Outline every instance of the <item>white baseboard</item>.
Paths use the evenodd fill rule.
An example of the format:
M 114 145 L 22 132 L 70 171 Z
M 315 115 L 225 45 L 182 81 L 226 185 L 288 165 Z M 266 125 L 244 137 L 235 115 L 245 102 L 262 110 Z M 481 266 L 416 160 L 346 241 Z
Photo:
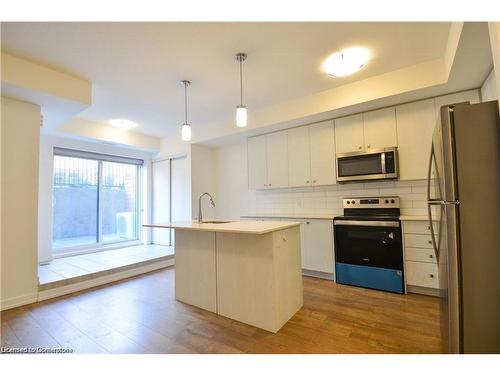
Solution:
M 135 276 L 160 269 L 172 266 L 174 265 L 174 258 L 166 260 L 160 262 L 154 263 L 131 269 L 115 273 L 103 275 L 92 279 L 51 289 L 40 291 L 38 294 L 38 301 L 41 301 L 80 291 L 120 280 Z
M 318 271 L 314 271 L 303 269 L 302 270 L 302 275 L 307 276 L 324 279 L 335 281 L 333 273 L 327 273 Z
M 21 306 L 37 302 L 38 296 L 38 292 L 33 292 L 35 293 L 31 293 L 15 297 L 0 300 L 0 311 L 1 311 Z

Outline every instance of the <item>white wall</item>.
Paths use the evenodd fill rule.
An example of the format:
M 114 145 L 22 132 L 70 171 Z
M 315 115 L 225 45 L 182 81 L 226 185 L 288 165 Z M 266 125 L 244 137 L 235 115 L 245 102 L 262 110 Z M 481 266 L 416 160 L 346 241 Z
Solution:
M 239 219 L 240 215 L 254 211 L 256 204 L 256 191 L 248 189 L 247 150 L 247 144 L 246 141 L 229 145 L 214 149 L 215 161 L 215 192 L 217 201 L 216 214 L 217 218 L 232 219 Z
M 38 238 L 38 260 L 41 264 L 52 260 L 52 189 L 53 163 L 53 147 L 60 147 L 93 152 L 137 158 L 144 160 L 143 177 L 143 222 L 150 222 L 151 202 L 151 175 L 150 171 L 152 154 L 147 152 L 131 150 L 133 149 L 66 138 L 44 135 L 42 135 L 40 142 L 40 155 L 39 166 L 40 170 L 39 183 Z M 143 230 L 143 239 L 145 243 L 150 243 L 149 230 Z
M 191 145 L 191 192 L 192 218 L 198 218 L 199 196 L 204 193 L 207 192 L 213 196 L 216 204 L 219 204 L 220 200 L 216 194 L 215 179 L 215 163 L 214 150 L 210 147 L 199 145 Z M 202 202 L 202 211 L 204 220 L 205 219 L 215 218 L 216 209 L 210 204 L 210 199 L 207 197 L 203 197 Z
M 38 289 L 37 268 L 37 229 L 39 154 L 40 122 L 40 106 L 3 97 L 1 97 L 1 151 L 2 155 L 1 184 L 2 215 L 1 260 L 1 310 L 36 301 Z
M 500 71 L 500 22 L 490 22 L 488 23 L 490 42 L 491 49 L 493 60 L 494 66 L 494 70 L 499 73 Z M 495 76 L 496 88 L 497 96 L 500 92 L 500 73 Z M 499 106 L 500 108 L 500 101 Z
M 498 100 L 498 95 L 496 85 L 495 70 L 493 69 L 487 77 L 480 89 L 481 93 L 481 97 L 483 102 L 495 100 Z

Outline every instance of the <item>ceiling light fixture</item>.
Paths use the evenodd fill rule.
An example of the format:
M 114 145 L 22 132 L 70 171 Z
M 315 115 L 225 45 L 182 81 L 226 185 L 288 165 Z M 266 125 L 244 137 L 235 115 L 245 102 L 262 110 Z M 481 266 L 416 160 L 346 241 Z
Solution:
M 185 117 L 185 121 L 182 125 L 181 130 L 181 139 L 184 141 L 191 141 L 191 126 L 188 122 L 187 117 L 188 110 L 187 109 L 187 88 L 190 84 L 191 86 L 191 81 L 187 80 L 182 80 L 181 82 L 184 86 Z
M 137 123 L 134 122 L 129 120 L 123 119 L 113 119 L 109 121 L 109 124 L 121 130 L 126 131 L 127 131 L 133 128 L 137 127 Z
M 239 63 L 240 67 L 240 105 L 237 106 L 236 113 L 236 123 L 237 127 L 246 127 L 247 125 L 247 107 L 243 105 L 242 100 L 243 94 L 242 71 L 242 63 L 246 60 L 247 56 L 245 53 L 237 53 L 236 55 L 236 59 Z
M 339 51 L 333 54 L 326 59 L 323 64 L 323 70 L 330 75 L 336 77 L 341 77 L 350 75 L 364 67 L 370 58 L 370 53 L 367 49 L 359 47 L 354 47 Z

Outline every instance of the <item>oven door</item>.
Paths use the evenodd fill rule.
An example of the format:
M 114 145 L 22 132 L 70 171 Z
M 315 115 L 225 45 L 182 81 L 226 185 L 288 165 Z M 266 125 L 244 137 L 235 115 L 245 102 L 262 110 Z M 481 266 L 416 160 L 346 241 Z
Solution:
M 335 254 L 337 282 L 347 284 L 402 293 L 404 293 L 403 260 L 400 221 L 377 221 L 335 220 L 334 224 L 335 236 Z
M 395 148 L 373 150 L 369 152 L 356 152 L 337 154 L 337 182 L 351 182 L 365 180 L 369 180 L 392 179 L 397 178 L 397 153 Z

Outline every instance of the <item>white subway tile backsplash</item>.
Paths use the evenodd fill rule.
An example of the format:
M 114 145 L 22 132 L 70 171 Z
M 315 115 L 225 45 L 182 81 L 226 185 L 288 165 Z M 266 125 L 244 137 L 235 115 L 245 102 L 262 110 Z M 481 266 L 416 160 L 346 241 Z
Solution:
M 342 199 L 347 197 L 396 195 L 400 197 L 402 215 L 427 215 L 426 197 L 427 185 L 426 180 L 414 180 L 412 181 L 383 181 L 367 183 L 340 184 L 328 186 L 293 188 L 264 190 L 256 192 L 255 214 L 267 215 L 297 215 L 318 214 L 337 215 L 342 213 Z

